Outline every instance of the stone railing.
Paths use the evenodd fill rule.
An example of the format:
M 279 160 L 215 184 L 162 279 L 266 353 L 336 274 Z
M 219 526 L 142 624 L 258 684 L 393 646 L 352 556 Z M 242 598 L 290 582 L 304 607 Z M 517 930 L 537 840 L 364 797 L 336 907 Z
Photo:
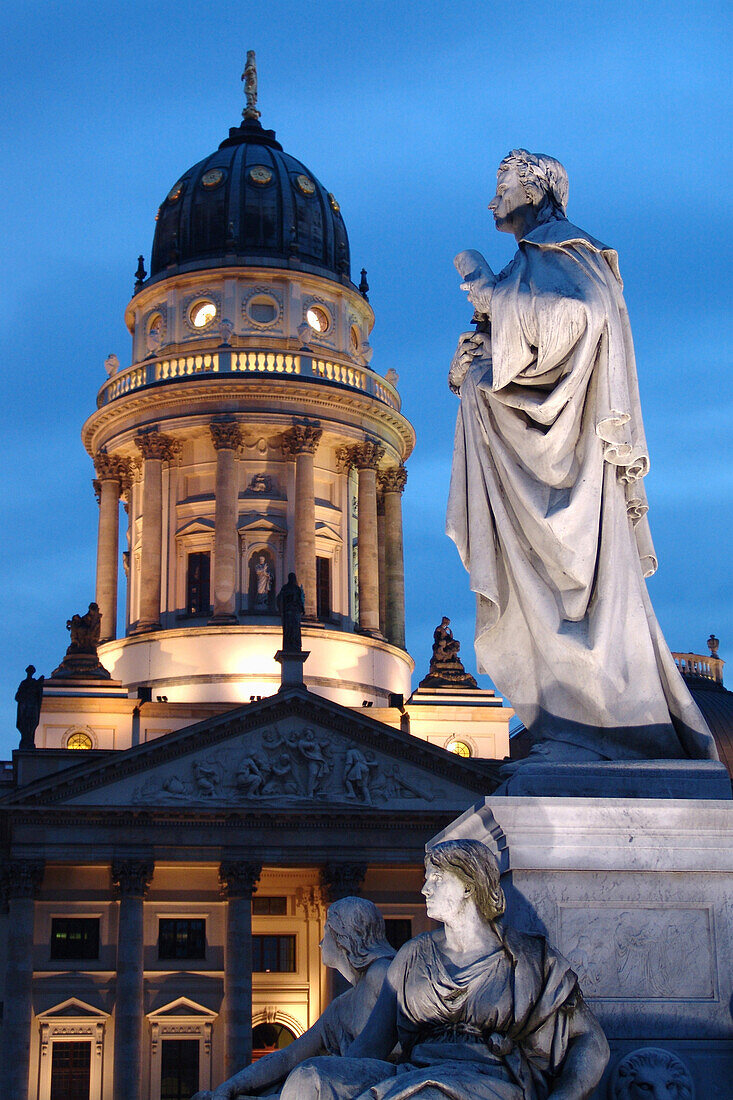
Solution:
M 297 376 L 302 379 L 334 383 L 369 395 L 398 411 L 401 405 L 399 395 L 391 384 L 371 370 L 340 360 L 322 358 L 303 353 L 277 352 L 270 350 L 221 348 L 216 351 L 177 356 L 151 358 L 120 371 L 108 380 L 99 391 L 96 405 L 101 408 L 128 394 L 158 384 L 180 381 L 189 377 L 233 375 L 268 375 Z
M 720 658 L 692 653 L 673 653 L 672 655 L 678 668 L 683 676 L 708 679 L 719 683 L 723 683 L 723 667 L 725 662 Z

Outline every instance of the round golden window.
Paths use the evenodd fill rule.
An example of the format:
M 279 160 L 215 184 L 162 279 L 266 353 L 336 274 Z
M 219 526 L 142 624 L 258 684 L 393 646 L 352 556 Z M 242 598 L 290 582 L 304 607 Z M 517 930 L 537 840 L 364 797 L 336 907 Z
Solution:
M 168 194 L 167 200 L 172 203 L 176 202 L 180 197 L 183 190 L 184 180 L 178 180 Z
M 463 741 L 457 739 L 453 739 L 445 746 L 448 751 L 465 758 L 471 757 L 472 753 L 470 747 Z
M 74 750 L 89 750 L 93 748 L 93 742 L 91 737 L 86 733 L 79 731 L 70 735 L 66 743 L 66 748 Z
M 214 302 L 208 299 L 200 299 L 191 306 L 189 312 L 189 318 L 193 327 L 197 329 L 203 329 L 209 325 L 217 315 L 217 308 Z
M 306 319 L 311 328 L 316 332 L 322 334 L 326 332 L 330 326 L 330 318 L 325 309 L 320 306 L 310 306 L 306 313 Z
M 201 182 L 204 188 L 212 189 L 218 186 L 225 178 L 225 173 L 222 169 L 216 168 L 208 171 L 201 177 Z

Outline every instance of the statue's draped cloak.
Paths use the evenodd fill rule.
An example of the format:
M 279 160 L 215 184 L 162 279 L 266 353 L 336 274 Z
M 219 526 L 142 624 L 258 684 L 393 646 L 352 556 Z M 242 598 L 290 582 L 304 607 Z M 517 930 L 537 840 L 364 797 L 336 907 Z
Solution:
M 477 597 L 476 648 L 479 666 L 510 701 L 536 741 L 561 741 L 605 758 L 718 758 L 711 736 L 674 663 L 652 609 L 644 579 L 656 570 L 643 481 L 649 462 L 641 414 L 633 346 L 616 254 L 562 218 L 540 225 L 523 239 L 513 262 L 500 274 L 491 299 L 491 332 L 462 383 L 446 528 L 457 547 Z
M 504 947 L 461 968 L 453 965 L 441 951 L 435 931 L 416 937 L 402 948 L 390 967 L 389 978 L 397 994 L 397 1025 L 403 1058 L 397 1066 L 370 1058 L 319 1058 L 303 1064 L 299 1095 L 326 1100 L 462 1100 L 545 1100 L 568 1050 L 569 1021 L 580 996 L 576 977 L 567 962 L 541 939 L 509 929 L 504 932 Z

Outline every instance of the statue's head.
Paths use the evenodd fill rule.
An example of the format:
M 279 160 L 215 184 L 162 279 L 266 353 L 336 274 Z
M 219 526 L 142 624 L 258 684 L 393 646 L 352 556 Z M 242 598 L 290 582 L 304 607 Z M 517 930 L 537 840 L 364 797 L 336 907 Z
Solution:
M 31 678 L 35 675 L 36 670 L 35 666 L 31 665 L 27 666 L 25 671 L 28 677 Z
M 492 921 L 501 916 L 505 909 L 505 899 L 500 883 L 499 868 L 489 848 L 480 842 L 466 839 L 441 842 L 427 850 L 425 860 L 426 868 L 430 867 L 455 876 L 469 889 L 479 914 L 487 921 Z
M 326 925 L 337 945 L 345 955 L 351 967 L 357 971 L 362 971 L 378 958 L 391 958 L 396 953 L 387 940 L 384 920 L 380 912 L 372 902 L 362 898 L 350 896 L 336 901 L 329 906 L 326 919 Z
M 565 217 L 569 186 L 567 171 L 556 159 L 544 154 L 533 154 L 521 148 L 511 151 L 500 163 L 497 175 L 497 194 L 489 205 L 494 215 L 497 229 L 514 232 L 513 220 L 518 212 L 532 212 L 532 220 L 537 224 L 559 217 Z
M 658 1048 L 644 1048 L 627 1055 L 617 1066 L 613 1076 L 611 1091 L 614 1100 L 694 1100 L 694 1086 L 686 1066 L 671 1052 Z

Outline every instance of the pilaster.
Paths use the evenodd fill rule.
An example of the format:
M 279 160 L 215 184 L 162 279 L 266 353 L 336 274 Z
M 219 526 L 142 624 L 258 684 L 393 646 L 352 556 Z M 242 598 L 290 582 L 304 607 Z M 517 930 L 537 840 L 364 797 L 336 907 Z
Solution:
M 143 859 L 115 860 L 112 865 L 112 881 L 115 894 L 119 899 L 116 994 L 115 1002 L 114 1069 L 114 1100 L 140 1100 L 142 1085 L 142 1051 L 144 1007 L 143 971 L 144 963 L 144 937 L 143 904 L 154 870 L 154 861 Z
M 30 1039 L 32 1000 L 34 917 L 34 901 L 43 878 L 44 862 L 37 860 L 9 860 L 2 870 L 2 885 L 9 911 L 8 921 L 7 958 L 4 1004 L 2 1076 L 3 1088 L 2 1092 L 6 1100 L 27 1100 L 29 1083 Z
M 219 875 L 222 896 L 227 901 L 225 972 L 225 1077 L 228 1078 L 252 1061 L 252 899 L 262 868 L 261 862 L 242 860 L 225 860 L 220 864 Z

